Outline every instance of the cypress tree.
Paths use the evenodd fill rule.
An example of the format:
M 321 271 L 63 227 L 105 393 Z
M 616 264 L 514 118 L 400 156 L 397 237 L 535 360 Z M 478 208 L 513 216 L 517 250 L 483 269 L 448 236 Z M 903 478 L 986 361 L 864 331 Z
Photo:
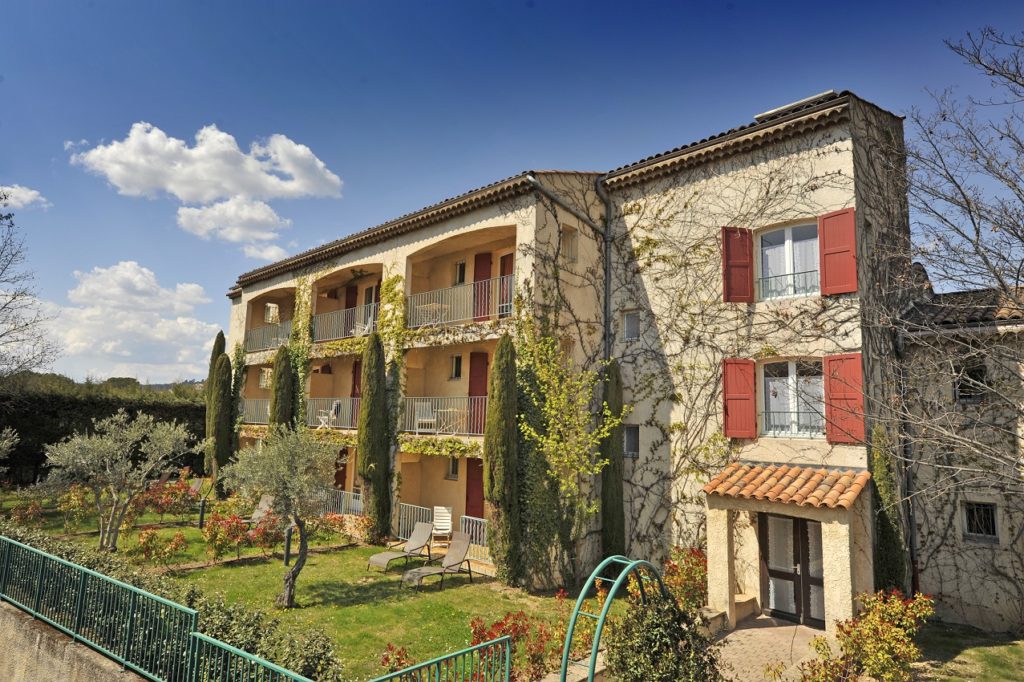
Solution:
M 357 434 L 358 472 L 369 485 L 369 503 L 367 507 L 372 524 L 370 532 L 371 541 L 377 541 L 390 535 L 391 511 L 391 490 L 390 451 L 391 429 L 388 419 L 389 413 L 386 383 L 384 349 L 380 336 L 375 332 L 369 336 L 362 361 L 361 393 Z
M 226 344 L 223 331 L 219 331 L 215 339 L 210 359 L 207 378 L 204 387 L 204 392 L 206 400 L 207 411 L 206 416 L 206 427 L 205 436 L 211 439 L 214 435 L 214 430 L 210 416 L 211 388 L 213 384 L 215 367 L 218 358 L 225 352 Z
M 208 418 L 212 440 L 207 451 L 206 468 L 216 479 L 221 468 L 227 464 L 232 453 L 233 437 L 232 378 L 230 358 L 223 352 L 216 360 L 208 393 Z
M 521 578 L 522 571 L 522 521 L 519 502 L 520 488 L 520 464 L 518 454 L 518 393 L 516 381 L 516 368 L 515 349 L 511 338 L 505 333 L 498 342 L 489 381 L 488 402 L 483 443 L 484 489 L 485 499 L 492 505 L 491 516 L 488 526 L 488 545 L 500 580 L 512 585 Z
M 625 516 L 623 496 L 624 480 L 624 456 L 623 427 L 620 423 L 601 444 L 600 451 L 601 457 L 608 462 L 601 472 L 602 546 L 604 556 L 625 555 Z M 605 373 L 604 400 L 612 415 L 621 416 L 623 411 L 623 394 L 621 374 L 617 360 L 612 360 L 607 367 Z
M 874 579 L 876 589 L 899 589 L 906 592 L 908 556 L 900 522 L 900 497 L 891 442 L 887 433 L 881 425 L 876 425 L 872 431 L 871 446 L 871 462 L 875 516 Z
M 282 346 L 275 355 L 272 374 L 272 391 L 269 408 L 269 422 L 271 426 L 278 425 L 290 427 L 294 425 L 294 408 L 295 374 L 287 346 Z

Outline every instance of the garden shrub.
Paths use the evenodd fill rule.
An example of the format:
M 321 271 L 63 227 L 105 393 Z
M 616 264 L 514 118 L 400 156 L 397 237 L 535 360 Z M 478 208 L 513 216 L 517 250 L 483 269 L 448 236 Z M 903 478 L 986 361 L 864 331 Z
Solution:
M 409 655 L 406 647 L 397 647 L 392 643 L 389 642 L 380 660 L 381 667 L 389 674 L 397 672 L 414 664 L 415 662 Z
M 43 509 L 40 500 L 36 499 L 27 499 L 18 501 L 10 510 L 10 518 L 16 523 L 27 526 L 40 526 L 43 522 Z
M 277 515 L 267 515 L 258 522 L 248 533 L 248 543 L 260 549 L 264 557 L 269 557 L 273 550 L 284 541 L 285 534 L 282 520 Z
M 207 545 L 207 550 L 214 560 L 219 560 L 228 550 L 233 548 L 236 552 L 236 558 L 240 557 L 241 547 L 247 543 L 248 539 L 247 528 L 244 520 L 237 515 L 225 516 L 215 512 L 206 520 L 202 533 Z
M 631 604 L 625 615 L 609 624 L 604 641 L 606 645 L 606 659 L 609 671 L 620 682 L 711 682 L 723 679 L 719 669 L 719 646 L 706 633 L 706 624 L 696 612 L 684 610 L 672 599 L 651 599 L 645 605 Z
M 70 533 L 79 529 L 87 514 L 90 506 L 89 491 L 83 486 L 79 484 L 71 484 L 57 499 L 57 508 L 62 517 L 65 533 Z
M 823 636 L 817 638 L 811 643 L 818 657 L 801 665 L 802 681 L 807 682 L 832 682 L 836 680 L 856 680 L 866 675 L 880 682 L 907 682 L 912 679 L 911 664 L 920 659 L 922 654 L 913 639 L 928 617 L 934 614 L 933 599 L 920 593 L 908 599 L 898 590 L 858 596 L 865 609 L 857 616 L 838 623 L 837 632 L 840 653 L 836 654 Z
M 681 608 L 687 610 L 698 610 L 707 603 L 707 559 L 703 550 L 699 548 L 686 548 L 674 547 L 671 552 L 669 558 L 665 563 L 663 573 L 663 580 L 666 587 L 678 603 Z
M 513 664 L 513 679 L 519 682 L 528 682 L 542 678 L 548 672 L 555 669 L 557 657 L 560 652 L 550 627 L 542 620 L 528 616 L 522 611 L 507 614 L 502 618 L 488 626 L 482 618 L 474 618 L 470 624 L 472 637 L 471 647 L 507 635 L 511 640 Z
M 207 595 L 193 585 L 177 582 L 167 577 L 147 572 L 125 561 L 122 557 L 51 537 L 40 532 L 18 526 L 0 519 L 0 534 L 107 576 L 199 611 L 200 632 L 310 678 L 323 682 L 341 682 L 342 668 L 330 639 L 321 629 L 306 626 L 294 633 L 285 631 L 278 620 L 264 611 L 239 604 L 228 603 L 219 595 Z

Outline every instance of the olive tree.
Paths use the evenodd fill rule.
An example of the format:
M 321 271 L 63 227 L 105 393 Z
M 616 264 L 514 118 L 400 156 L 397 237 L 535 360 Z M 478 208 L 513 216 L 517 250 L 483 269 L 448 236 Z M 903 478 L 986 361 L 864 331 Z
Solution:
M 283 589 L 276 603 L 285 609 L 295 607 L 295 584 L 306 562 L 308 553 L 308 535 L 306 519 L 316 512 L 315 506 L 318 492 L 332 485 L 335 471 L 336 451 L 329 443 L 316 439 L 308 429 L 301 427 L 294 429 L 282 426 L 270 427 L 267 438 L 262 444 L 240 450 L 236 460 L 221 471 L 227 487 L 251 498 L 268 495 L 272 498 L 272 512 L 294 527 L 298 533 L 299 545 L 296 562 L 283 575 Z
M 141 412 L 132 417 L 123 409 L 110 417 L 94 421 L 92 433 L 78 433 L 63 441 L 46 447 L 46 465 L 53 470 L 46 485 L 55 486 L 77 483 L 90 490 L 97 513 L 100 550 L 116 551 L 120 528 L 126 516 L 153 478 L 173 469 L 181 458 L 196 451 L 195 439 L 184 426 L 175 422 L 163 422 Z

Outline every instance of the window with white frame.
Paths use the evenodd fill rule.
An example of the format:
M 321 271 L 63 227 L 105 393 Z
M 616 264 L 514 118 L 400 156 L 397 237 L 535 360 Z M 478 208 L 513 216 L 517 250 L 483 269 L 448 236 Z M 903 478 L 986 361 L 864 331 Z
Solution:
M 757 282 L 758 298 L 763 300 L 783 297 L 814 294 L 820 292 L 819 271 L 818 230 L 816 224 L 782 228 L 759 234 L 759 276 Z
M 454 380 L 462 378 L 462 355 L 453 355 L 451 358 L 451 366 L 450 379 Z
M 568 263 L 575 263 L 577 259 L 578 233 L 574 228 L 562 228 L 561 235 L 560 252 L 564 261 Z
M 623 451 L 624 457 L 631 458 L 636 458 L 639 456 L 640 444 L 640 427 L 637 425 L 631 425 L 627 424 L 623 426 Z
M 818 437 L 824 435 L 824 396 L 822 362 L 810 360 L 788 360 L 763 364 L 763 434 L 768 436 L 785 437 Z
M 459 475 L 459 459 L 454 457 L 449 458 L 448 465 L 446 472 L 445 478 L 449 480 L 457 480 Z
M 266 303 L 264 307 L 264 321 L 268 324 L 276 324 L 280 322 L 280 312 L 279 305 L 275 303 Z
M 466 261 L 464 260 L 455 263 L 454 270 L 453 285 L 457 286 L 465 283 L 466 279 Z
M 259 370 L 259 389 L 270 389 L 272 385 L 272 367 L 261 367 Z
M 965 519 L 964 533 L 968 539 L 986 542 L 998 542 L 998 532 L 996 510 L 996 505 L 991 503 L 968 502 L 964 505 Z
M 623 336 L 624 340 L 637 340 L 640 336 L 640 313 L 636 310 L 624 311 L 622 315 L 622 320 Z

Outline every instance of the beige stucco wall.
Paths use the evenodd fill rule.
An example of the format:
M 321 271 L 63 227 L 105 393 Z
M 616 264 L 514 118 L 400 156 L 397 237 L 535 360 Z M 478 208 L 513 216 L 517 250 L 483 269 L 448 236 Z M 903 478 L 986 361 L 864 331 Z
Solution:
M 453 521 L 457 524 L 459 518 L 466 513 L 466 458 L 459 458 L 459 470 L 457 479 L 450 479 L 446 477 L 450 460 L 446 457 L 430 456 L 402 453 L 400 457 L 401 470 L 400 502 L 425 507 L 443 506 L 452 508 Z

